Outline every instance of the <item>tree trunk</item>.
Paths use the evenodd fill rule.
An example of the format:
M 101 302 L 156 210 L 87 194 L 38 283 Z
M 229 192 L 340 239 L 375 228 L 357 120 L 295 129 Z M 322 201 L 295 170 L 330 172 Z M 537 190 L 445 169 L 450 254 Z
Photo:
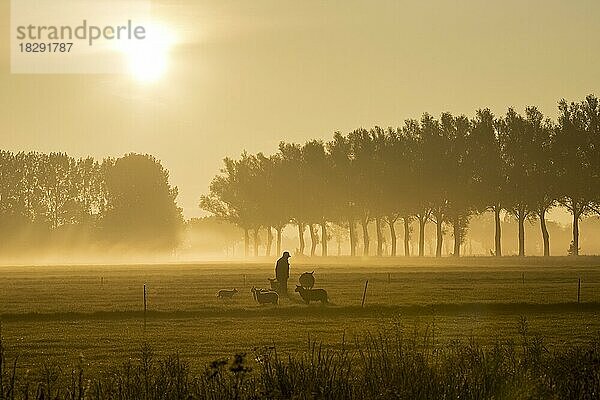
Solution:
M 572 255 L 578 256 L 579 254 L 579 219 L 581 214 L 579 209 L 577 208 L 575 203 L 573 201 L 573 244 Z
M 298 223 L 299 241 L 299 255 L 304 255 L 305 245 L 304 235 L 305 225 L 302 223 Z
M 383 241 L 382 224 L 381 217 L 377 217 L 376 220 L 376 225 L 377 245 L 377 256 L 379 257 L 383 256 Z
M 266 252 L 266 256 L 269 257 L 271 256 L 271 251 L 273 240 L 273 235 L 271 227 L 269 227 L 271 226 L 267 227 L 267 241 Z
M 244 255 L 247 259 L 249 256 L 249 249 L 250 243 L 249 245 L 250 240 L 249 233 L 249 229 L 245 228 L 244 229 Z
M 255 228 L 253 231 L 254 235 L 254 239 L 253 243 L 254 247 L 254 257 L 258 257 L 259 256 L 258 252 L 259 246 L 259 228 Z
M 404 217 L 403 219 L 404 227 L 404 253 L 405 257 L 410 257 L 410 221 L 408 217 Z
M 396 219 L 394 218 L 389 218 L 388 222 L 389 224 L 390 229 L 391 245 L 391 256 L 396 258 L 397 254 L 397 239 L 396 235 L 395 226 Z
M 424 251 L 425 239 L 424 241 L 425 233 L 425 226 L 427 219 L 425 216 L 418 216 L 419 224 L 419 257 L 423 257 L 424 255 Z
M 518 228 L 519 252 L 519 256 L 524 257 L 525 255 L 525 243 L 524 222 L 525 218 L 524 213 L 520 212 L 517 213 L 518 221 Z
M 322 252 L 322 256 L 327 258 L 328 254 L 328 242 L 327 229 L 327 225 L 325 221 L 324 220 L 321 224 L 321 236 Z
M 494 207 L 495 229 L 495 256 L 497 257 L 501 257 L 502 255 L 501 244 L 501 226 L 500 213 L 501 209 L 498 205 Z
M 459 218 L 455 218 L 453 225 L 454 245 L 453 256 L 456 257 L 460 257 L 462 239 L 461 234 L 460 223 Z
M 310 255 L 311 257 L 315 256 L 316 248 L 318 244 L 318 238 L 313 224 L 309 224 L 309 228 L 311 240 L 311 246 Z
M 278 257 L 281 256 L 282 252 L 281 251 L 282 233 L 282 227 L 277 227 L 277 240 L 276 238 L 277 255 Z
M 442 253 L 443 238 L 441 213 L 437 213 L 436 216 L 436 257 L 441 257 Z
M 368 257 L 369 253 L 370 241 L 369 237 L 368 228 L 368 219 L 362 219 L 361 222 L 363 234 L 363 244 L 364 242 L 363 255 Z
M 350 219 L 349 221 L 349 225 L 350 245 L 350 252 L 352 257 L 356 256 L 356 238 L 355 225 L 354 220 Z
M 550 256 L 550 252 L 549 235 L 546 224 L 545 217 L 546 210 L 542 209 L 539 213 L 540 223 L 542 233 L 543 241 L 543 246 L 544 256 L 546 257 Z

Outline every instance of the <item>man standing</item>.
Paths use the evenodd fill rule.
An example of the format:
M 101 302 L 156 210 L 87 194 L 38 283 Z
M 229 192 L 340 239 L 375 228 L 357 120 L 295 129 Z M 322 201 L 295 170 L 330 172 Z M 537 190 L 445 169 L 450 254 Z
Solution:
M 289 276 L 289 271 L 290 267 L 289 262 L 290 255 L 288 251 L 285 251 L 280 259 L 279 258 L 276 264 L 275 271 L 276 278 L 279 284 L 278 294 L 287 296 L 287 283 Z

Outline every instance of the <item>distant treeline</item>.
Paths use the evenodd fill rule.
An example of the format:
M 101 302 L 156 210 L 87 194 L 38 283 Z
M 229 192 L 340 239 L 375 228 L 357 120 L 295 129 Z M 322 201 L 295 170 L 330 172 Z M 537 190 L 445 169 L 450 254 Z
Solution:
M 177 253 L 180 259 L 239 257 L 244 255 L 244 231 L 240 227 L 212 215 L 186 221 L 182 241 Z M 495 224 L 493 212 L 485 212 L 471 216 L 460 255 L 471 256 L 488 256 L 494 252 L 494 229 Z M 581 254 L 592 255 L 600 255 L 600 216 L 592 215 L 581 219 L 580 225 L 580 240 Z M 550 220 L 546 222 L 548 232 L 551 239 L 551 256 L 563 256 L 567 254 L 572 238 L 571 226 Z M 328 252 L 330 256 L 346 256 L 350 254 L 350 248 L 348 228 L 334 223 L 329 223 L 327 229 L 328 239 Z M 518 254 L 518 224 L 515 218 L 504 212 L 501 216 L 502 248 L 502 255 L 513 256 Z M 543 255 L 543 240 L 538 221 L 527 220 L 524 225 L 526 241 L 525 254 L 538 256 Z M 293 252 L 298 249 L 299 238 L 296 226 L 290 224 L 283 230 L 281 249 Z M 427 223 L 425 228 L 424 243 L 424 256 L 436 256 L 436 224 Z M 412 233 L 418 231 L 418 220 L 412 220 L 409 229 L 410 235 L 409 248 L 410 254 L 418 254 L 418 235 Z M 452 232 L 444 228 L 442 256 L 451 255 L 453 251 Z M 265 255 L 267 250 L 267 229 L 259 231 L 258 242 L 258 255 Z M 385 257 L 391 255 L 391 239 L 389 229 L 383 229 L 383 253 Z M 362 255 L 362 233 L 359 229 L 358 234 L 356 252 Z M 368 228 L 369 237 L 376 237 L 376 224 L 371 223 Z M 400 244 L 404 239 L 404 229 L 397 229 L 397 240 Z M 376 247 L 371 246 L 370 255 L 375 254 Z M 252 250 L 254 237 L 250 236 L 250 247 Z M 270 256 L 274 254 L 273 241 Z M 315 253 L 320 254 L 318 247 Z M 403 254 L 401 247 L 398 253 Z M 305 238 L 309 236 L 305 230 Z M 397 224 L 402 225 L 401 219 Z
M 473 119 L 444 112 L 439 119 L 425 113 L 420 120 L 407 120 L 401 128 L 357 129 L 345 135 L 337 131 L 331 141 L 312 140 L 303 145 L 282 142 L 277 153 L 272 155 L 243 153 L 239 159 L 226 158 L 221 173 L 212 180 L 209 194 L 201 197 L 200 207 L 242 228 L 245 233 L 245 254 L 249 254 L 250 232 L 254 237 L 254 255 L 258 254 L 259 230 L 267 228 L 266 253 L 270 254 L 273 241 L 273 228 L 277 233 L 277 253 L 281 251 L 281 233 L 286 224 L 296 224 L 299 232 L 299 253 L 305 253 L 304 233 L 307 227 L 311 238 L 310 254 L 314 256 L 318 243 L 322 246 L 321 254 L 327 255 L 330 223 L 343 226 L 348 230 L 352 255 L 357 255 L 357 222 L 362 228 L 362 253 L 368 256 L 370 244 L 369 225 L 375 223 L 376 255 L 384 255 L 384 229 L 389 229 L 392 257 L 398 254 L 396 224 L 402 221 L 404 228 L 404 255 L 410 255 L 411 221 L 418 221 L 418 255 L 424 255 L 426 222 L 431 221 L 436 225 L 436 255 L 441 256 L 445 226 L 451 227 L 454 240 L 453 256 L 459 256 L 471 215 L 491 210 L 495 216 L 495 255 L 501 256 L 501 213 L 506 212 L 514 216 L 518 223 L 518 255 L 525 255 L 525 220 L 539 219 L 545 256 L 551 254 L 546 218 L 547 211 L 559 204 L 573 214 L 572 242 L 568 253 L 579 254 L 579 222 L 582 217 L 600 211 L 600 102 L 592 94 L 580 102 L 559 101 L 559 116 L 556 122 L 544 117 L 536 107 L 527 107 L 523 116 L 510 107 L 504 116 L 497 117 L 488 109 L 479 109 Z
M 89 157 L 76 159 L 63 153 L 15 153 L 0 150 L 0 248 L 3 254 L 30 254 L 59 247 L 61 249 L 115 246 L 122 250 L 131 249 L 164 251 L 173 249 L 178 243 L 178 234 L 183 221 L 180 208 L 176 206 L 177 188 L 169 186 L 168 173 L 156 159 L 148 155 L 130 154 L 118 159 L 109 158 L 99 161 Z

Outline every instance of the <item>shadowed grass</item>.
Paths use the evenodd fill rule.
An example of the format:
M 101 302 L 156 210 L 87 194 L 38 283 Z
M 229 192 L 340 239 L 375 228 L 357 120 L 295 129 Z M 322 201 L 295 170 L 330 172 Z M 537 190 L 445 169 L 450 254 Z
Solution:
M 518 315 L 524 313 L 557 313 L 562 312 L 577 313 L 596 312 L 600 311 L 600 303 L 596 302 L 582 303 L 568 302 L 564 303 L 536 304 L 530 303 L 460 303 L 456 304 L 446 303 L 423 305 L 396 306 L 392 305 L 346 306 L 322 306 L 317 304 L 309 306 L 300 305 L 290 306 L 234 307 L 207 307 L 194 311 L 147 311 L 146 316 L 148 320 L 209 318 L 216 317 L 254 318 L 261 317 L 332 317 L 372 317 L 376 316 L 391 317 L 400 315 L 413 316 L 446 315 L 470 314 L 475 315 L 511 314 Z M 63 321 L 144 319 L 143 311 L 99 311 L 90 313 L 74 312 L 5 314 L 0 315 L 0 319 L 7 322 L 34 321 Z

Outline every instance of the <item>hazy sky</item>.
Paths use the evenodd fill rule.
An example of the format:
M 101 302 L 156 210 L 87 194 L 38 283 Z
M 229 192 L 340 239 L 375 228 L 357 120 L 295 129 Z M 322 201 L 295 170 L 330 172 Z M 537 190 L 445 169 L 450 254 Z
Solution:
M 175 32 L 178 42 L 170 52 L 166 74 L 154 83 L 142 83 L 126 75 L 11 75 L 9 63 L 9 0 L 0 0 L 0 148 L 11 150 L 65 151 L 75 156 L 119 156 L 128 152 L 152 153 L 164 162 L 180 192 L 179 200 L 187 216 L 199 215 L 198 199 L 218 171 L 224 156 L 237 156 L 242 150 L 273 152 L 280 140 L 301 141 L 311 138 L 329 138 L 336 129 L 345 132 L 358 127 L 400 125 L 404 119 L 418 117 L 425 111 L 438 115 L 444 111 L 472 115 L 475 108 L 488 107 L 498 113 L 510 106 L 520 109 L 534 103 L 552 118 L 556 115 L 556 103 L 561 97 L 576 101 L 591 93 L 600 94 L 600 0 L 473 1 L 366 1 L 267 0 L 215 1 L 183 0 L 155 2 L 154 17 Z

